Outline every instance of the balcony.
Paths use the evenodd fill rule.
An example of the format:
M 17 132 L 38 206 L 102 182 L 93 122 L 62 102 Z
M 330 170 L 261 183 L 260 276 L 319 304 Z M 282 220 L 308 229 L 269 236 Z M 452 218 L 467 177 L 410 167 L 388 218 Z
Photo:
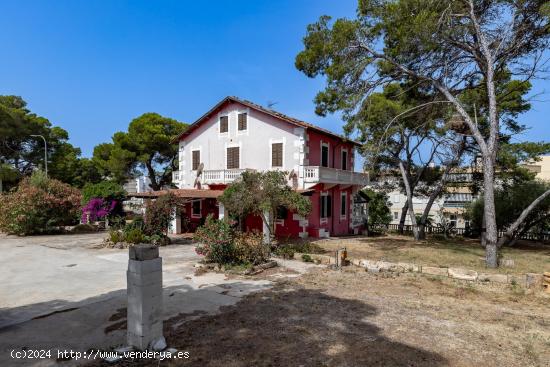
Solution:
M 341 184 L 355 185 L 366 186 L 369 182 L 369 177 L 367 173 L 363 173 L 318 166 L 306 166 L 304 169 L 304 183 L 318 183 Z
M 228 169 L 226 170 L 222 169 L 220 170 L 207 170 L 203 171 L 202 176 L 202 182 L 206 184 L 227 184 L 232 182 L 240 176 L 246 169 Z

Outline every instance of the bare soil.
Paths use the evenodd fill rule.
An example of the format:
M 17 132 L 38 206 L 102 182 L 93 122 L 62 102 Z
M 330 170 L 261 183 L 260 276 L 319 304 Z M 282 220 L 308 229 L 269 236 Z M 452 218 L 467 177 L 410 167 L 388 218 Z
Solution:
M 462 282 L 446 278 L 431 278 L 416 274 L 370 274 L 355 268 L 337 271 L 317 267 L 303 276 L 276 281 L 276 286 L 272 290 L 251 294 L 234 306 L 226 307 L 217 315 L 178 315 L 164 324 L 168 345 L 191 354 L 188 360 L 156 361 L 125 361 L 117 364 L 123 366 L 221 366 L 233 367 L 256 366 L 547 366 L 550 359 L 550 295 L 541 293 L 526 293 L 523 289 L 507 286 Z
M 328 252 L 333 252 L 340 248 L 345 247 L 348 252 L 348 256 L 352 258 L 365 258 L 373 260 L 383 260 L 393 262 L 409 262 L 421 265 L 449 267 L 460 267 L 484 272 L 513 273 L 542 273 L 550 270 L 550 244 L 540 244 L 533 242 L 520 242 L 516 246 L 503 248 L 501 254 L 503 259 L 511 259 L 515 262 L 513 267 L 501 267 L 497 269 L 490 269 L 485 267 L 485 253 L 478 240 L 457 238 L 445 240 L 430 238 L 425 241 L 416 241 L 409 236 L 391 235 L 376 237 L 357 237 L 317 240 L 313 242 Z

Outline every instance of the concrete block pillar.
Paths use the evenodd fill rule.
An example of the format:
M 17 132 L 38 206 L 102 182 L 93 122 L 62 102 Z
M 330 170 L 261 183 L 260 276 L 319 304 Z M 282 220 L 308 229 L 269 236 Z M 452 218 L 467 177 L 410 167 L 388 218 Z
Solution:
M 163 314 L 162 265 L 162 260 L 159 256 L 159 251 L 157 246 L 146 244 L 139 244 L 129 248 L 129 259 L 127 275 L 127 344 L 139 350 L 162 350 L 167 346 L 162 332 L 163 326 L 162 318 Z

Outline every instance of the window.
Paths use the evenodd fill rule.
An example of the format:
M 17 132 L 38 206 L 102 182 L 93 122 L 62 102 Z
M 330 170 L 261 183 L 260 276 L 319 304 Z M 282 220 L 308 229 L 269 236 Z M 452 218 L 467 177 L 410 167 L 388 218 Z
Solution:
M 342 192 L 341 195 L 340 212 L 340 216 L 341 218 L 345 218 L 347 215 L 347 194 L 346 192 Z
M 247 130 L 247 113 L 239 113 L 238 116 L 238 130 L 240 131 Z
M 227 169 L 239 169 L 240 167 L 239 160 L 240 162 L 240 156 L 239 147 L 230 147 L 228 148 L 227 149 Z
M 457 224 L 457 215 L 455 214 L 451 214 L 450 217 L 450 223 L 451 227 L 456 228 Z
M 321 149 L 321 166 L 326 167 L 328 167 L 329 163 L 329 148 L 328 144 L 322 144 Z
M 229 129 L 229 117 L 227 116 L 221 116 L 220 119 L 220 133 L 227 133 Z
M 192 202 L 192 217 L 196 218 L 200 218 L 201 216 L 201 202 L 200 200 L 196 200 Z
M 342 150 L 341 155 L 341 169 L 343 170 L 347 170 L 348 153 L 347 150 Z
M 195 171 L 197 170 L 200 164 L 200 150 L 193 150 L 192 153 L 192 170 Z
M 393 219 L 396 220 L 399 218 L 399 212 L 393 212 Z
M 321 219 L 325 219 L 331 216 L 331 197 L 328 195 L 321 195 L 321 200 L 320 205 L 321 203 L 320 217 Z
M 271 155 L 272 159 L 271 158 L 272 162 L 271 163 L 272 167 L 282 167 L 283 165 L 283 143 L 272 143 L 271 147 L 272 149 Z

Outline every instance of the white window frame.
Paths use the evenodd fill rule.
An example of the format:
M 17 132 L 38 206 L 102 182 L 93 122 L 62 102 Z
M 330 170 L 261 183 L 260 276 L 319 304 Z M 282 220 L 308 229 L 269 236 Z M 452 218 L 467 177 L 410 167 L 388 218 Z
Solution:
M 196 199 L 198 200 L 193 200 L 191 203 L 191 217 L 194 218 L 201 218 L 202 216 L 202 199 Z M 199 201 L 199 214 L 195 214 L 193 208 L 195 202 Z
M 340 195 L 340 206 L 339 210 L 340 214 L 340 219 L 343 220 L 347 218 L 348 212 L 347 193 L 348 192 L 341 192 Z M 344 208 L 345 212 L 342 216 L 342 200 L 344 200 L 345 204 Z
M 218 114 L 217 129 L 218 133 L 218 137 L 229 137 L 229 134 L 231 122 L 230 113 L 220 113 Z M 227 132 L 222 133 L 221 130 L 221 117 L 227 117 L 228 119 L 228 127 Z
M 327 212 L 327 217 L 323 218 L 322 215 L 323 215 L 322 210 L 322 205 L 320 204 L 319 212 L 320 218 L 320 224 L 327 224 L 328 222 L 328 214 Z M 320 193 L 321 199 L 322 201 L 322 197 L 328 197 L 328 191 L 326 191 Z M 328 202 L 327 203 L 328 205 Z
M 238 110 L 236 112 L 236 120 L 235 127 L 236 135 L 248 135 L 249 130 L 250 114 L 250 109 L 248 108 L 240 110 Z M 239 130 L 238 116 L 242 113 L 246 113 L 247 115 L 247 122 L 246 127 L 248 127 L 244 130 Z
M 341 165 L 340 169 L 342 170 L 349 170 L 349 165 L 350 165 L 348 161 L 349 159 L 349 153 L 347 148 L 342 148 L 341 150 L 340 161 L 340 165 Z M 344 151 L 346 154 L 346 168 L 344 169 L 342 166 Z
M 224 153 L 224 166 L 226 170 L 230 170 L 229 169 L 227 165 L 227 149 L 230 148 L 238 147 L 239 149 L 239 168 L 230 168 L 233 169 L 243 169 L 242 161 L 243 157 L 242 141 L 237 143 L 227 143 L 225 144 Z
M 325 167 L 329 168 L 330 166 L 330 143 L 321 141 L 320 146 L 320 162 L 319 166 L 324 167 L 322 163 L 323 163 L 323 147 L 326 146 L 327 148 L 327 166 Z
M 286 138 L 284 137 L 280 139 L 270 139 L 269 142 L 269 158 L 268 167 L 269 167 L 274 170 L 280 169 L 280 170 L 284 169 L 285 165 L 285 164 Z M 272 145 L 276 143 L 282 143 L 282 166 L 273 166 L 272 163 Z

